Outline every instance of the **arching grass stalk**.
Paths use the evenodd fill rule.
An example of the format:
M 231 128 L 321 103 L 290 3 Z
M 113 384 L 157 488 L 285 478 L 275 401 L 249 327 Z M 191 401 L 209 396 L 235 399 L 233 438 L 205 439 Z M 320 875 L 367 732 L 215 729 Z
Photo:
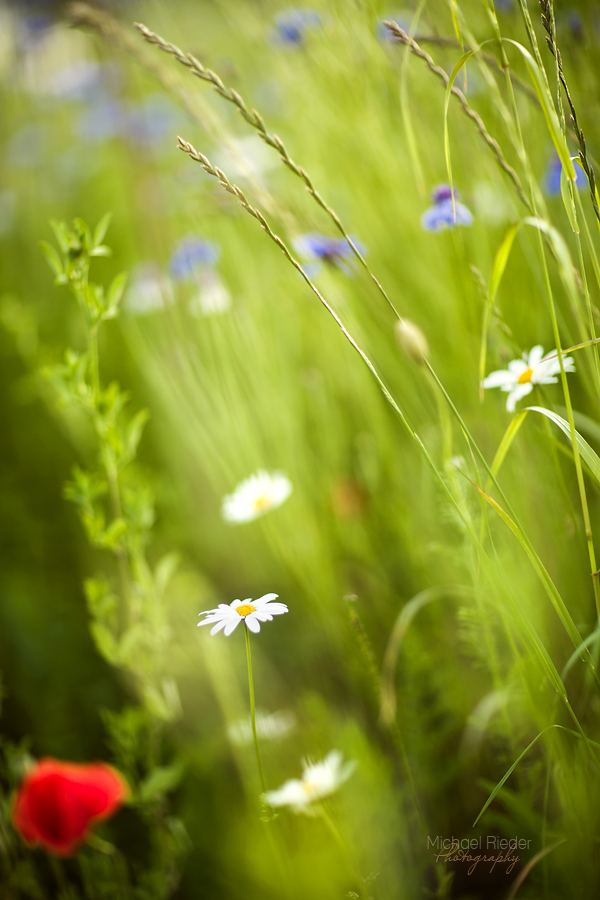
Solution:
M 265 793 L 266 789 L 266 783 L 261 758 L 256 725 L 256 721 L 255 700 L 252 669 L 251 652 L 249 630 L 244 622 L 244 626 L 246 645 L 248 674 L 250 705 L 253 736 L 258 768 L 260 777 L 262 792 Z
M 370 370 L 383 394 L 398 416 L 412 439 L 418 447 L 442 488 L 444 493 L 458 513 L 475 545 L 482 550 L 477 536 L 420 437 L 414 430 L 368 356 L 359 345 L 300 264 L 292 255 L 284 242 L 272 229 L 260 211 L 252 207 L 239 187 L 231 183 L 224 172 L 213 165 L 205 155 L 198 152 L 190 143 L 179 137 L 180 149 L 200 164 L 207 173 L 217 178 L 223 189 L 234 195 L 242 207 L 259 222 L 263 229 L 298 272 L 334 320 L 346 338 Z M 429 370 L 434 377 L 475 451 L 483 463 L 509 510 L 510 516 L 496 503 L 489 498 L 525 549 L 567 633 L 576 647 L 581 644 L 582 638 L 559 592 L 529 539 L 515 518 L 505 497 L 481 451 L 470 434 L 458 411 L 431 366 L 427 363 Z M 597 677 L 587 652 L 586 659 L 597 681 Z

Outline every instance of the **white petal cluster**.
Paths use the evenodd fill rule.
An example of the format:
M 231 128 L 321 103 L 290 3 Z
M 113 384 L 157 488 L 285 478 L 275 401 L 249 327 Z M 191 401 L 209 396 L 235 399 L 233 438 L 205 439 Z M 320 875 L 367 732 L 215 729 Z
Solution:
M 323 798 L 333 793 L 350 777 L 356 765 L 354 761 L 344 762 L 341 751 L 334 750 L 330 752 L 324 760 L 316 763 L 306 762 L 301 779 L 289 780 L 276 790 L 267 792 L 262 797 L 270 807 L 290 806 L 294 812 L 310 814 L 314 805 Z
M 222 505 L 222 516 L 226 521 L 237 524 L 251 521 L 278 507 L 288 498 L 292 491 L 292 484 L 285 474 L 279 471 L 270 473 L 264 470 L 259 470 L 251 476 L 240 483 L 232 494 L 225 496 Z
M 226 636 L 230 636 L 242 620 L 244 621 L 249 630 L 255 633 L 260 632 L 260 623 L 272 620 L 273 616 L 288 613 L 288 607 L 282 603 L 272 603 L 279 596 L 271 592 L 256 600 L 249 599 L 243 600 L 236 599 L 230 605 L 224 604 L 219 604 L 218 608 L 205 611 L 199 614 L 207 617 L 202 621 L 197 626 L 212 624 L 211 636 L 222 630 Z
M 256 729 L 258 737 L 267 740 L 277 740 L 288 734 L 295 728 L 296 720 L 291 712 L 282 709 L 271 714 L 257 708 L 256 713 Z M 232 723 L 227 729 L 229 738 L 234 745 L 239 746 L 252 745 L 253 739 L 252 719 L 248 717 Z
M 508 393 L 506 408 L 510 412 L 514 411 L 516 403 L 531 392 L 534 384 L 550 384 L 559 381 L 556 376 L 560 374 L 560 365 L 555 349 L 547 354 L 545 359 L 542 345 L 535 345 L 528 354 L 524 354 L 523 358 L 509 362 L 507 370 L 500 370 L 493 372 L 483 380 L 482 385 L 485 389 L 497 387 Z M 575 372 L 574 363 L 572 357 L 563 357 L 563 365 L 565 372 Z

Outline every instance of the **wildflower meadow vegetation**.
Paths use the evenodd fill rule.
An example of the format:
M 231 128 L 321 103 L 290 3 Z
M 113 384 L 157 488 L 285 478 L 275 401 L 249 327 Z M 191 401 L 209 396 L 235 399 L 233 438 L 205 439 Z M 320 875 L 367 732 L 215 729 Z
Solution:
M 0 480 L 0 898 L 8 900 L 333 900 L 515 900 L 591 900 L 600 895 L 600 339 L 600 11 L 587 0 L 412 0 L 399 9 L 380 0 L 317 0 L 309 7 L 290 7 L 277 0 L 0 0 Z

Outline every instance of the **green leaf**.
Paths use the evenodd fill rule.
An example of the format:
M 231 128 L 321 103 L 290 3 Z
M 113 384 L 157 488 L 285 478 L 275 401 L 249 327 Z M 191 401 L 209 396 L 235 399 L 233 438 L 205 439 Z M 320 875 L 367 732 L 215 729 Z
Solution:
M 111 248 L 105 245 L 101 245 L 92 249 L 89 254 L 90 257 L 107 257 L 112 255 L 112 251 Z
M 581 636 L 566 606 L 551 577 L 534 549 L 515 522 L 493 498 L 475 483 L 471 482 L 478 492 L 495 510 L 515 536 L 525 551 L 541 581 L 544 586 L 557 614 L 573 644 L 576 648 L 582 641 Z M 539 642 L 539 647 L 548 676 L 563 698 L 567 699 L 566 691 L 560 679 L 543 646 Z M 524 619 L 525 625 L 529 624 Z M 532 629 L 531 635 L 535 634 Z
M 566 174 L 569 179 L 574 180 L 576 175 L 569 151 L 545 80 L 536 61 L 526 48 L 518 42 L 511 39 L 503 39 L 516 47 L 524 58 L 530 74 L 532 82 L 543 112 L 549 132 Z
M 102 217 L 95 229 L 92 241 L 92 249 L 94 249 L 100 245 L 101 245 L 110 224 L 112 217 L 112 213 L 108 212 Z
M 140 799 L 145 802 L 155 799 L 158 796 L 166 794 L 172 791 L 179 785 L 184 773 L 184 768 L 182 762 L 178 762 L 170 766 L 160 767 L 154 769 L 146 778 L 140 786 L 139 793 Z
M 123 461 L 126 463 L 130 462 L 136 455 L 138 445 L 142 435 L 144 427 L 150 416 L 148 409 L 142 409 L 135 414 L 126 426 L 124 436 L 124 446 Z
M 490 319 L 496 295 L 509 258 L 521 222 L 517 222 L 509 227 L 496 254 L 492 270 L 482 330 L 480 353 L 479 377 L 480 382 L 480 396 L 482 396 L 483 389 L 481 383 L 484 379 L 485 375 L 487 351 L 487 342 Z
M 445 156 L 449 185 L 452 191 L 453 185 L 448 120 L 448 116 L 449 104 L 453 86 L 456 78 L 461 69 L 465 64 L 480 48 L 483 44 L 478 47 L 464 54 L 455 65 L 449 78 L 446 89 L 444 109 L 444 142 Z M 454 208 L 454 193 L 452 192 L 453 210 Z
M 513 418 L 506 431 L 499 446 L 491 466 L 492 477 L 496 477 L 515 437 L 524 421 L 527 415 L 527 409 L 521 411 Z
M 128 524 L 124 519 L 119 517 L 113 520 L 107 529 L 98 537 L 97 542 L 102 546 L 108 549 L 115 549 L 120 545 L 121 539 L 127 532 L 129 528 Z
M 46 241 L 40 241 L 39 245 L 50 267 L 57 278 L 64 279 L 64 274 L 62 262 L 56 249 Z
M 580 456 L 587 466 L 590 472 L 600 485 L 600 458 L 580 434 L 576 431 L 576 441 Z M 555 413 L 545 408 L 537 407 L 528 407 L 527 409 L 541 414 L 545 416 L 557 425 L 571 441 L 571 430 L 568 422 Z
M 106 299 L 105 311 L 102 319 L 112 318 L 116 315 L 118 307 L 123 295 L 128 277 L 128 272 L 123 272 L 116 276 L 113 280 L 107 292 Z
M 60 248 L 64 255 L 68 255 L 70 240 L 70 234 L 65 224 L 56 220 L 51 220 L 50 224 L 54 233 Z
M 569 183 L 563 168 L 561 168 L 560 178 L 561 192 L 562 200 L 573 232 L 579 234 L 580 232 L 576 217 L 576 212 L 574 203 L 569 186 Z
M 179 566 L 181 561 L 180 555 L 176 552 L 171 552 L 162 557 L 157 564 L 154 571 L 154 578 L 157 591 L 159 595 L 163 594 L 175 572 Z
M 101 655 L 111 664 L 117 664 L 119 660 L 119 652 L 117 643 L 113 634 L 105 625 L 99 622 L 91 622 L 90 629 L 92 636 Z

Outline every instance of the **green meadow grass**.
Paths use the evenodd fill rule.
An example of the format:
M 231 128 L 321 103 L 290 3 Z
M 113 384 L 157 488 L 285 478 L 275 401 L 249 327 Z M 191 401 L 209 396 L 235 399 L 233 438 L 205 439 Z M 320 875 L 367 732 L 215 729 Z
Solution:
M 273 2 L 148 3 L 120 5 L 121 31 L 70 28 L 63 19 L 28 56 L 7 40 L 2 63 L 3 191 L 16 212 L 0 238 L 4 443 L 2 596 L 4 815 L 22 754 L 108 760 L 126 770 L 135 792 L 131 805 L 99 832 L 119 849 L 115 859 L 90 847 L 57 869 L 8 838 L 3 871 L 7 897 L 416 898 L 591 898 L 598 892 L 600 688 L 592 547 L 597 547 L 600 419 L 597 355 L 600 235 L 588 188 L 549 197 L 544 178 L 556 151 L 575 157 L 578 149 L 564 94 L 557 105 L 555 61 L 547 47 L 537 5 L 529 4 L 536 45 L 532 46 L 519 4 L 494 16 L 491 4 L 433 1 L 405 11 L 419 45 L 448 76 L 465 53 L 482 43 L 453 81 L 480 119 L 475 122 L 420 55 L 378 37 L 377 23 L 402 11 L 379 4 L 328 0 L 302 48 L 273 42 Z M 101 406 L 61 405 L 52 382 L 39 373 L 61 364 L 68 347 L 84 353 L 90 334 L 78 305 L 46 266 L 38 241 L 56 243 L 48 220 L 97 222 L 109 210 L 111 258 L 91 258 L 90 280 L 101 285 L 151 259 L 166 273 L 176 240 L 190 232 L 220 244 L 218 270 L 232 297 L 231 309 L 218 316 L 191 315 L 192 284 L 173 283 L 173 305 L 142 317 L 123 308 L 99 328 L 100 383 L 118 382 L 129 395 L 126 417 L 145 407 L 151 413 L 135 459 L 118 478 L 131 535 L 100 548 L 89 543 L 62 491 L 74 465 L 96 472 L 111 440 L 90 425 Z M 327 816 L 265 815 L 253 741 L 238 747 L 227 728 L 249 716 L 244 639 L 194 631 L 200 610 L 275 591 L 290 610 L 251 638 L 256 706 L 293 713 L 294 730 L 260 745 L 268 789 L 300 775 L 303 757 L 319 761 L 335 748 L 358 764 L 351 778 L 327 802 Z M 67 63 L 84 58 L 110 66 L 111 92 L 130 105 L 158 93 L 173 103 L 172 123 L 156 144 L 111 137 L 93 143 L 80 134 L 87 101 L 50 97 L 44 85 Z M 593 6 L 578 5 L 582 36 L 564 6 L 556 7 L 557 44 L 592 166 L 598 146 L 598 33 Z M 487 317 L 485 375 L 534 347 L 578 346 L 567 382 L 538 387 L 510 414 L 500 390 L 480 391 L 482 332 Z M 257 469 L 283 470 L 294 486 L 286 503 L 254 522 L 233 526 L 221 518 L 221 499 Z M 142 635 L 119 663 L 88 625 L 109 622 L 100 606 L 89 614 L 82 583 L 107 578 L 124 619 L 115 630 L 121 640 L 134 618 Z M 334 216 L 365 254 L 350 261 L 351 275 L 327 263 L 315 275 L 294 250 L 294 239 L 312 231 L 338 237 Z M 439 839 L 517 838 L 525 843 L 517 865 L 436 861 Z M 473 225 L 431 234 L 420 225 L 434 187 L 450 179 L 474 217 Z M 217 74 L 230 101 L 132 28 L 134 18 Z M 249 178 L 237 172 L 223 146 L 251 136 L 265 168 Z M 412 359 L 397 342 L 397 314 L 418 326 L 430 346 L 426 361 Z M 238 111 L 257 111 L 308 179 L 293 172 Z M 176 143 L 179 134 L 241 191 L 243 203 Z M 152 572 L 175 551 L 179 563 L 161 597 Z M 521 183 L 526 205 L 498 161 L 499 153 Z M 132 568 L 133 587 L 118 579 L 122 553 Z M 303 279 L 273 235 L 305 266 Z M 142 502 L 151 486 L 156 516 Z M 499 35 L 511 66 L 502 71 Z M 511 39 L 532 54 L 530 67 Z M 247 207 L 264 215 L 270 235 Z M 534 60 L 540 54 L 550 89 Z

